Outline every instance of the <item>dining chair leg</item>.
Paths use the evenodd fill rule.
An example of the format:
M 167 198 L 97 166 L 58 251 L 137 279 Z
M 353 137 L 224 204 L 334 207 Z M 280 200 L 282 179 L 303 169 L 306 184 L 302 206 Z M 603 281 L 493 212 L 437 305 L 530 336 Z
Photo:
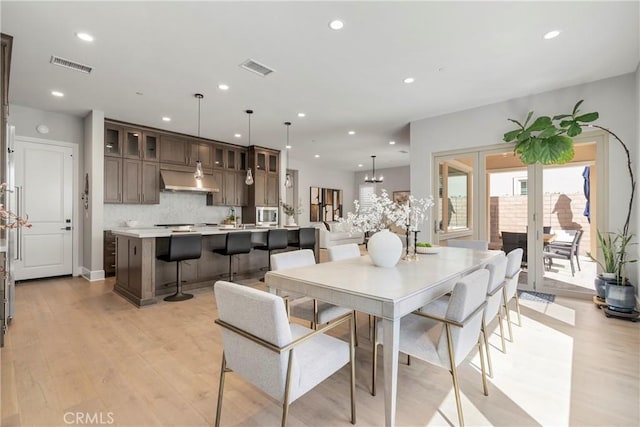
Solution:
M 516 290 L 515 296 L 517 313 L 518 317 L 518 326 L 522 327 L 521 316 L 520 308 L 519 297 L 517 292 Z
M 287 371 L 284 397 L 282 418 L 281 427 L 285 427 L 287 423 L 289 404 L 290 395 L 291 381 L 293 361 L 294 354 L 293 350 L 289 350 L 289 357 Z
M 579 271 L 581 271 L 581 269 L 579 261 L 579 255 L 577 254 L 575 255 L 576 259 L 576 263 Z
M 502 306 L 498 306 L 498 317 L 500 332 L 502 348 L 502 352 L 506 354 L 505 336 L 504 331 L 503 323 L 502 310 Z
M 488 389 L 486 375 L 485 363 L 483 353 L 483 348 L 482 339 L 479 335 L 478 342 L 478 346 L 480 358 L 481 366 L 482 381 L 483 387 L 483 392 L 485 396 L 488 396 Z
M 411 364 L 411 360 L 410 355 L 407 354 L 407 365 L 410 366 Z
M 353 314 L 354 315 L 353 320 L 350 324 L 350 388 L 351 410 L 351 423 L 355 425 L 356 421 L 355 391 L 355 340 L 357 336 L 355 324 L 355 310 Z
M 511 323 L 509 304 L 509 302 L 507 299 L 506 290 L 503 286 L 503 303 L 506 315 L 508 331 L 509 331 L 509 341 L 513 343 L 513 335 Z
M 376 396 L 376 392 L 377 360 L 378 347 L 377 344 L 377 317 L 374 317 L 373 322 L 373 337 L 372 341 L 373 345 L 372 350 L 372 388 L 371 392 L 372 396 Z
M 357 348 L 358 344 L 357 325 L 357 313 L 354 309 L 353 314 L 353 321 L 355 332 L 355 345 Z
M 487 330 L 484 318 L 483 318 L 482 322 L 482 326 L 481 330 L 485 344 L 485 351 L 487 356 L 487 360 L 489 371 L 489 375 L 492 379 L 493 377 L 493 372 L 489 346 Z
M 220 374 L 219 388 L 217 406 L 216 412 L 215 427 L 220 427 L 221 412 L 223 396 L 223 392 L 225 379 L 225 374 L 227 369 L 226 366 L 226 359 L 223 351 L 221 371 Z
M 456 366 L 455 362 L 455 358 L 451 334 L 450 326 L 449 324 L 445 324 L 449 354 L 449 359 L 451 368 L 451 372 L 456 403 L 459 422 L 460 426 L 464 426 L 464 422 L 460 397 L 459 385 Z

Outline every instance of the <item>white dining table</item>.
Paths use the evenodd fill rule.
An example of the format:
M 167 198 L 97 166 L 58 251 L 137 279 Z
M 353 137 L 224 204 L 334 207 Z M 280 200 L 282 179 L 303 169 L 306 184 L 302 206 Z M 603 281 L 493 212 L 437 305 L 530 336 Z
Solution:
M 454 248 L 442 247 L 439 253 L 433 254 L 418 255 L 417 260 L 407 261 L 402 260 L 393 268 L 383 268 L 374 266 L 368 255 L 355 258 L 278 271 L 268 271 L 265 277 L 265 283 L 272 291 L 276 289 L 303 294 L 324 301 L 382 318 L 383 332 L 382 341 L 383 347 L 385 418 L 385 426 L 395 426 L 399 337 L 400 319 L 404 316 L 452 290 L 457 279 L 483 266 L 502 251 L 485 251 L 462 248 Z

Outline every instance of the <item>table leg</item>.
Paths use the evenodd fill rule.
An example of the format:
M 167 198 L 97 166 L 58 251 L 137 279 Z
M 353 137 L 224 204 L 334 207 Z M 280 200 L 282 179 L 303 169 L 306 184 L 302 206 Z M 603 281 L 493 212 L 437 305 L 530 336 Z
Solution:
M 398 356 L 399 344 L 399 336 L 400 318 L 396 321 L 383 319 L 383 336 L 384 378 L 385 382 L 384 386 L 385 400 L 385 426 L 390 427 L 395 425 L 396 409 L 397 381 Z

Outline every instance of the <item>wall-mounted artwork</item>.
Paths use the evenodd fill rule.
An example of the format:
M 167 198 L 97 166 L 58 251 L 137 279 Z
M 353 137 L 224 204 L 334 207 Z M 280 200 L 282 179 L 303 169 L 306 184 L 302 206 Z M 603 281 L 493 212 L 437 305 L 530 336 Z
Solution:
M 396 203 L 401 204 L 403 205 L 409 203 L 410 191 L 394 191 L 393 194 L 393 201 Z
M 310 187 L 310 222 L 331 221 L 336 221 L 342 217 L 342 206 L 343 190 L 315 187 Z

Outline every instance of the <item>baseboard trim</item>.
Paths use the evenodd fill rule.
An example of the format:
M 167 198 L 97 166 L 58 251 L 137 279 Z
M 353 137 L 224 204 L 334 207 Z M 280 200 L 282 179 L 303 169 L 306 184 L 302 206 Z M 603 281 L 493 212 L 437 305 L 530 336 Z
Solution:
M 92 271 L 82 266 L 81 271 L 82 271 L 81 276 L 85 279 L 89 281 L 95 281 L 104 280 L 105 276 L 105 274 L 104 270 L 100 270 Z

